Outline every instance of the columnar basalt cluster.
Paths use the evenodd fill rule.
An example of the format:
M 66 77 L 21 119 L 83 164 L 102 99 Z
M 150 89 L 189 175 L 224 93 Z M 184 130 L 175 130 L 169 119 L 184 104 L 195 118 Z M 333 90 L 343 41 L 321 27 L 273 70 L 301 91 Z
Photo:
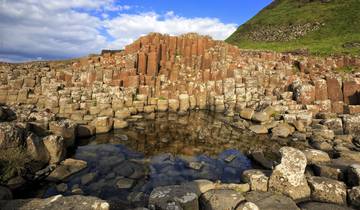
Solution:
M 99 117 L 123 117 L 124 113 L 151 112 L 157 110 L 166 111 L 166 110 L 183 112 L 197 108 L 225 112 L 229 115 L 246 107 L 258 109 L 266 105 L 274 105 L 283 110 L 300 110 L 315 113 L 322 111 L 356 114 L 360 111 L 358 105 L 360 101 L 357 92 L 360 88 L 358 75 L 352 74 L 345 78 L 331 71 L 346 66 L 360 66 L 360 59 L 347 57 L 327 58 L 305 57 L 269 52 L 253 52 L 243 51 L 231 45 L 192 33 L 177 37 L 158 34 L 149 34 L 136 41 L 120 52 L 106 52 L 99 56 L 95 55 L 75 60 L 52 62 L 34 62 L 22 64 L 2 64 L 0 74 L 0 102 L 8 104 L 33 104 L 40 108 L 47 108 L 60 117 L 68 118 L 80 123 L 88 123 Z

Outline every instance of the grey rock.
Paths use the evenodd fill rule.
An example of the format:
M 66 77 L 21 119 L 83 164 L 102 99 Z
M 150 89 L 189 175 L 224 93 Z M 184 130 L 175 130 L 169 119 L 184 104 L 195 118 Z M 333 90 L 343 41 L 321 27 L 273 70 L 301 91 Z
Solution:
M 288 196 L 294 200 L 299 201 L 307 199 L 310 195 L 310 189 L 307 182 L 306 178 L 304 174 L 307 163 L 306 157 L 301 151 L 291 147 L 283 147 L 279 150 L 282 156 L 280 164 L 276 166 L 271 175 L 269 181 L 269 190 L 282 193 Z
M 342 182 L 335 180 L 323 177 L 310 177 L 308 180 L 309 185 L 311 189 L 311 199 L 314 201 L 324 202 L 329 203 L 333 203 L 342 205 L 346 205 L 346 198 L 347 194 L 346 189 L 346 185 Z

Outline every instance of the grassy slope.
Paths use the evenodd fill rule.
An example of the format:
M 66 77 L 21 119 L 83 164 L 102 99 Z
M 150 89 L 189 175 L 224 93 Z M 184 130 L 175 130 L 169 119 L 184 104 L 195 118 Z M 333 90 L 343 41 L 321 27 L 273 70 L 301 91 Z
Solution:
M 259 13 L 249 21 L 237 29 L 226 41 L 246 49 L 263 49 L 279 51 L 289 51 L 297 49 L 306 48 L 312 53 L 320 55 L 339 54 L 346 53 L 354 55 L 360 55 L 360 47 L 350 48 L 344 48 L 343 44 L 349 42 L 360 42 L 360 0 L 333 0 L 329 3 L 323 3 L 316 1 L 309 3 L 302 3 L 298 0 L 277 0 Z M 309 22 L 315 22 L 326 23 L 319 30 L 311 32 L 304 36 L 298 39 L 286 42 L 256 42 L 246 38 L 247 31 L 256 29 L 262 26 L 270 26 L 296 24 L 303 24 Z

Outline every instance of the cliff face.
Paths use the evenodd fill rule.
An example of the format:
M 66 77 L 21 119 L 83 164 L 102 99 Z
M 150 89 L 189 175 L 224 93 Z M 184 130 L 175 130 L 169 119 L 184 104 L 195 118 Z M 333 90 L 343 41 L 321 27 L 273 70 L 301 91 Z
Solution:
M 124 109 L 134 113 L 152 110 L 160 110 L 185 111 L 196 108 L 214 110 L 220 112 L 225 112 L 230 115 L 237 111 L 246 107 L 260 108 L 270 104 L 276 105 L 285 110 L 292 109 L 312 112 L 325 111 L 343 112 L 343 104 L 359 104 L 356 93 L 360 88 L 358 74 L 341 76 L 332 70 L 348 66 L 360 66 L 360 59 L 353 57 L 333 57 L 323 58 L 296 56 L 288 54 L 239 50 L 237 47 L 207 37 L 191 34 L 175 37 L 158 34 L 151 34 L 136 41 L 121 52 L 105 52 L 101 55 L 66 61 L 46 62 L 37 62 L 18 64 L 12 64 L 2 63 L 0 69 L 0 103 L 13 104 L 19 103 L 26 104 L 33 104 L 40 108 L 45 108 L 49 109 L 60 117 L 68 118 L 81 123 L 87 123 L 101 116 L 116 117 L 116 112 L 120 115 Z
M 279 51 L 292 51 L 298 49 L 306 49 L 312 53 L 325 55 L 347 53 L 355 55 L 360 55 L 359 41 L 360 39 L 360 17 L 359 13 L 360 5 L 357 0 L 276 0 L 261 11 L 254 17 L 246 23 L 240 26 L 226 41 L 242 48 L 257 49 L 267 49 Z

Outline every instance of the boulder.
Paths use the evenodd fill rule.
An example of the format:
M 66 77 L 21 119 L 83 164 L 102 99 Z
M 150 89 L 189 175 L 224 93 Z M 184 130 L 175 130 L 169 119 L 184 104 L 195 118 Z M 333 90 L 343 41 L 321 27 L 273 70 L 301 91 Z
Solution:
M 350 204 L 356 208 L 359 209 L 360 207 L 360 186 L 355 186 L 357 187 L 354 187 L 348 191 L 348 195 Z
M 245 194 L 246 201 L 254 203 L 260 210 L 299 210 L 299 209 L 294 201 L 288 197 L 280 194 L 276 194 L 272 192 L 264 192 L 252 191 Z
M 66 149 L 65 145 L 64 140 L 61 136 L 50 135 L 48 136 L 43 138 L 43 141 L 47 151 L 50 157 L 50 163 L 55 164 L 59 163 L 60 162 L 65 158 L 66 154 Z
M 49 129 L 54 135 L 61 136 L 63 137 L 65 144 L 66 147 L 71 147 L 75 146 L 76 130 L 77 124 L 71 121 L 71 120 L 66 119 L 64 120 L 53 121 L 49 123 Z
M 245 197 L 240 193 L 234 190 L 224 189 L 215 189 L 213 190 L 207 191 L 206 193 L 202 194 L 199 201 L 203 210 L 226 210 L 235 209 L 238 205 L 241 202 L 245 200 Z
M 323 163 L 330 162 L 331 160 L 329 156 L 328 153 L 325 152 L 320 150 L 312 149 L 308 149 L 304 150 L 304 152 L 305 155 L 307 160 L 308 165 L 309 164 Z
M 252 121 L 260 123 L 264 123 L 270 120 L 270 116 L 265 112 L 257 112 L 255 113 L 254 113 L 252 117 Z
M 50 181 L 63 181 L 67 178 L 74 174 L 79 172 L 87 167 L 87 163 L 86 162 L 82 160 L 78 160 L 69 158 L 61 162 L 59 166 L 56 167 L 54 171 L 52 171 L 46 179 Z
M 268 130 L 266 126 L 262 125 L 253 125 L 248 128 L 253 132 L 257 134 L 267 134 L 268 132 Z
M 48 210 L 57 209 L 76 209 L 91 210 L 89 209 L 98 210 L 109 210 L 111 205 L 107 202 L 98 198 L 93 197 L 89 196 L 83 196 L 79 195 L 67 196 L 57 195 L 45 199 L 41 199 L 37 198 L 33 199 L 22 199 L 16 200 L 0 201 L 0 205 L 2 209 L 15 209 L 19 210 L 40 209 Z
M 346 185 L 342 182 L 335 180 L 323 177 L 310 177 L 308 180 L 311 190 L 311 199 L 314 201 L 324 202 L 329 203 L 333 203 L 342 205 L 346 205 L 346 198 L 347 194 L 346 189 Z
M 254 109 L 250 108 L 245 108 L 241 110 L 240 115 L 243 119 L 251 120 L 254 114 Z
M 275 137 L 281 137 L 285 138 L 292 134 L 295 130 L 294 127 L 293 127 L 286 123 L 281 123 L 271 130 L 272 131 L 272 135 Z
M 290 147 L 283 147 L 279 150 L 282 156 L 280 164 L 276 166 L 271 175 L 269 181 L 269 190 L 271 191 L 283 193 L 283 194 L 288 196 L 294 200 L 299 201 L 307 199 L 310 195 L 310 189 L 307 183 L 306 178 L 304 174 L 307 163 L 306 156 L 300 150 Z
M 149 197 L 149 206 L 161 210 L 173 209 L 194 210 L 199 210 L 198 196 L 194 190 L 194 189 L 188 186 L 184 185 L 174 185 L 170 186 L 159 187 L 155 188 L 151 193 Z
M 358 114 L 356 115 L 345 115 L 343 118 L 343 122 L 344 134 L 360 134 L 360 115 Z
M 347 170 L 347 181 L 348 185 L 353 186 L 360 186 L 360 164 L 353 164 L 349 166 Z
M 31 156 L 32 160 L 34 160 L 43 163 L 44 165 L 48 163 L 50 159 L 49 153 L 48 152 L 42 139 L 35 135 L 36 134 L 31 133 L 27 138 L 26 140 L 27 150 L 28 154 Z
M 295 88 L 294 93 L 295 98 L 298 103 L 307 105 L 310 104 L 315 101 L 315 87 L 310 84 L 301 84 Z
M 2 122 L 4 123 L 0 123 L 0 149 L 12 148 L 22 146 L 24 146 L 25 142 L 25 135 L 26 131 L 22 125 L 20 124 L 13 123 L 9 122 Z
M 266 192 L 268 189 L 268 183 L 269 177 L 268 177 L 260 170 L 254 169 L 250 169 L 252 170 L 247 170 L 243 172 L 242 177 L 242 181 L 250 184 L 250 187 L 252 191 L 259 191 Z

